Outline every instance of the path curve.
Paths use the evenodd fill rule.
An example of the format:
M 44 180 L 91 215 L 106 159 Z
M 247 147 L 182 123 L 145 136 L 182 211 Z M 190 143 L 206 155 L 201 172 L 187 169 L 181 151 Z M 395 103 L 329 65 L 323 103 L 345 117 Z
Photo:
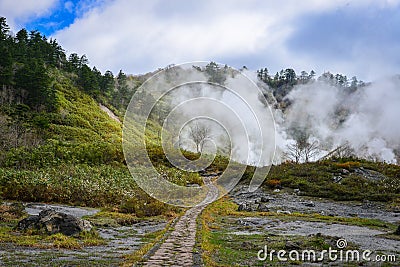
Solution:
M 196 239 L 196 220 L 198 216 L 205 207 L 218 198 L 218 189 L 212 182 L 211 177 L 204 177 L 204 183 L 208 186 L 209 190 L 207 195 L 203 202 L 196 206 L 186 211 L 184 215 L 178 220 L 174 226 L 174 229 L 154 253 L 143 263 L 139 266 L 194 266 L 193 255 L 193 251 Z

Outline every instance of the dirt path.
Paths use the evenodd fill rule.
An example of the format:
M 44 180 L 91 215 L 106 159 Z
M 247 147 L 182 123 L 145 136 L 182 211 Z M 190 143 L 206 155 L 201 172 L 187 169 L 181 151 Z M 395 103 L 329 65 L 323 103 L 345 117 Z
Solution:
M 177 222 L 174 226 L 174 229 L 149 259 L 144 262 L 142 266 L 193 266 L 194 263 L 193 258 L 193 250 L 195 245 L 196 229 L 196 218 L 207 205 L 217 198 L 218 194 L 218 189 L 212 184 L 210 176 L 204 178 L 205 183 L 210 189 L 206 198 L 202 203 L 186 211 L 186 212 Z

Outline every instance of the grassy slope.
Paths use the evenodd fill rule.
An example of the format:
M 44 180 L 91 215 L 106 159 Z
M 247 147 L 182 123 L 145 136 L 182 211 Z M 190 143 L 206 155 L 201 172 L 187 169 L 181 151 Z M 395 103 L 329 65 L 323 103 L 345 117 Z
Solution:
M 135 213 L 140 216 L 150 216 L 169 212 L 171 208 L 147 196 L 136 184 L 125 165 L 121 144 L 122 138 L 122 125 L 112 119 L 102 110 L 94 99 L 74 86 L 68 74 L 53 69 L 51 74 L 57 93 L 57 109 L 54 113 L 39 114 L 49 122 L 48 127 L 37 131 L 44 140 L 41 145 L 28 147 L 24 146 L 1 153 L 0 162 L 0 197 L 11 200 L 54 202 L 97 207 L 111 206 L 125 212 Z M 198 180 L 198 175 L 193 175 L 186 177 L 185 173 L 177 171 L 169 166 L 164 166 L 161 160 L 158 167 L 166 169 L 172 181 L 184 184 L 190 179 Z M 156 145 L 160 126 L 154 122 L 150 122 L 146 135 L 148 143 Z M 27 122 L 28 127 L 34 131 L 35 127 Z M 132 128 L 135 137 L 135 124 Z
M 68 74 L 53 69 L 52 75 L 57 93 L 57 109 L 51 113 L 26 114 L 26 119 L 23 124 L 33 137 L 42 139 L 41 145 L 26 145 L 0 152 L 0 199 L 23 201 L 51 202 L 84 206 L 101 207 L 102 211 L 93 219 L 97 221 L 115 221 L 115 226 L 134 223 L 139 217 L 157 216 L 161 215 L 168 219 L 175 216 L 181 210 L 155 200 L 140 189 L 124 164 L 124 159 L 121 146 L 122 138 L 122 125 L 112 119 L 100 109 L 99 104 L 91 97 L 74 86 Z M 24 246 L 77 249 L 83 246 L 92 245 L 98 245 L 105 242 L 94 233 L 86 233 L 78 237 L 66 237 L 60 234 L 49 236 L 29 232 L 16 234 L 14 229 L 19 219 L 28 216 L 24 213 L 6 217 L 8 206 L 0 205 L 0 243 L 11 243 Z M 154 139 L 160 127 L 152 121 L 147 134 L 148 141 L 155 143 Z M 49 123 L 46 127 L 37 130 L 31 119 L 39 116 Z M 173 177 L 184 182 L 183 173 L 177 173 L 172 168 L 167 168 Z M 0 118 L 7 118 L 3 107 L 0 107 Z M 12 111 L 12 106 L 7 108 Z

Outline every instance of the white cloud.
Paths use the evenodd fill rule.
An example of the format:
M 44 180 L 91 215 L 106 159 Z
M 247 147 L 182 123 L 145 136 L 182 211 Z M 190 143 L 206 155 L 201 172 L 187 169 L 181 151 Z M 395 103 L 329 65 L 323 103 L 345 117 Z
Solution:
M 292 66 L 296 68 L 311 68 L 319 63 L 308 62 L 307 57 L 297 55 L 288 49 L 286 43 L 287 39 L 296 27 L 292 22 L 297 18 L 310 14 L 325 12 L 349 5 L 355 7 L 373 5 L 377 7 L 395 6 L 400 2 L 396 0 L 386 0 L 376 1 L 370 0 L 360 1 L 351 1 L 350 5 L 347 0 L 330 1 L 306 0 L 300 2 L 292 0 L 280 1 L 263 1 L 259 0 L 241 1 L 186 1 L 178 0 L 162 1 L 158 0 L 150 1 L 138 1 L 116 0 L 111 2 L 99 1 L 97 6 L 89 9 L 69 27 L 58 32 L 54 35 L 69 52 L 76 52 L 80 54 L 87 54 L 92 64 L 97 66 L 102 70 L 110 69 L 115 72 L 121 68 L 130 73 L 146 72 L 173 63 L 197 60 L 210 60 L 257 57 L 264 59 L 266 67 L 271 63 L 277 65 Z
M 0 0 L 0 16 L 3 16 L 7 18 L 7 22 L 10 26 L 11 30 L 15 31 L 20 29 L 26 21 L 33 17 L 38 17 L 43 15 L 49 13 L 52 7 L 54 7 L 58 0 L 34 0 L 36 1 L 28 0 L 21 0 L 17 1 L 13 0 Z

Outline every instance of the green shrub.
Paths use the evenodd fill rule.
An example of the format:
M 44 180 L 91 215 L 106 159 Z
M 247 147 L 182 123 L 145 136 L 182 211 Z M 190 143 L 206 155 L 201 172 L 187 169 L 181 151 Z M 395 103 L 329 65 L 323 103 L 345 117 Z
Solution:
M 283 187 L 295 188 L 299 188 L 304 195 L 320 197 L 325 197 L 337 200 L 361 200 L 366 199 L 376 201 L 391 201 L 400 195 L 400 166 L 363 160 L 345 159 L 336 159 L 332 160 L 325 160 L 321 162 L 306 163 L 300 164 L 288 163 L 284 163 L 277 166 L 272 166 L 267 180 L 262 185 L 269 188 L 268 180 L 280 180 Z M 387 178 L 381 181 L 372 181 L 355 172 L 354 169 L 360 167 L 377 171 L 387 176 Z M 332 177 L 342 175 L 342 180 L 338 183 L 334 181 Z M 346 169 L 351 170 L 349 174 L 344 175 L 340 173 L 341 169 Z
M 135 195 L 139 190 L 134 180 L 127 169 L 122 167 L 116 167 L 105 165 L 98 166 L 78 165 L 64 165 L 62 164 L 56 167 L 51 167 L 35 170 L 21 170 L 0 168 L 0 184 L 2 197 L 6 199 L 12 199 L 24 201 L 36 201 L 65 203 L 96 207 L 108 205 L 119 205 L 121 201 Z

